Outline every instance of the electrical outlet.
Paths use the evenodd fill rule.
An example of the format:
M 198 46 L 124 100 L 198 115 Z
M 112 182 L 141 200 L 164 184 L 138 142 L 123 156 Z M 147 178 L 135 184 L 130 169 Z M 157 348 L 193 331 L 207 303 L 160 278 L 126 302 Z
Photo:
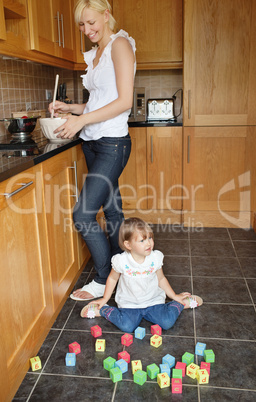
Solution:
M 47 90 L 46 88 L 46 100 L 49 101 L 52 99 L 52 91 L 51 90 Z
M 31 102 L 26 102 L 26 111 L 32 110 L 31 109 Z

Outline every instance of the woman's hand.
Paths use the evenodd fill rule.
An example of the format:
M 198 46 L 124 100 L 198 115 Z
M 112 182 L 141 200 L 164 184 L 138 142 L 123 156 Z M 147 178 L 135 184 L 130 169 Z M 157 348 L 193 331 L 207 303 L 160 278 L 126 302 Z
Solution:
M 70 112 L 70 105 L 63 102 L 57 101 L 56 101 L 54 106 L 53 107 L 53 102 L 49 104 L 49 105 L 48 109 L 51 114 L 52 112 L 53 110 L 54 112 L 54 117 L 58 117 L 58 113 L 66 113 Z
M 55 130 L 54 133 L 57 134 L 57 138 L 71 139 L 73 137 L 84 127 L 85 123 L 85 117 L 86 115 L 76 116 L 70 115 L 62 118 L 68 120 L 62 125 Z

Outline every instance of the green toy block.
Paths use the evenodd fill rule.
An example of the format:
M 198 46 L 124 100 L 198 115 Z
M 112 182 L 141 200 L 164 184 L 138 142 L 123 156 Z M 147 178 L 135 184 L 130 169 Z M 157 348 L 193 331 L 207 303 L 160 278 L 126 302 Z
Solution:
M 113 367 L 114 368 L 116 360 L 116 359 L 113 358 L 109 356 L 108 358 L 104 359 L 103 364 L 103 366 L 106 370 L 110 371 Z
M 182 379 L 182 369 L 172 369 L 172 378 L 175 378 Z
M 214 350 L 209 349 L 211 350 L 204 350 L 204 356 L 205 362 L 210 363 L 214 363 L 215 361 L 215 355 L 213 351 Z
M 134 374 L 133 379 L 134 379 L 134 383 L 136 383 L 140 385 L 143 385 L 146 381 L 147 377 L 147 373 L 145 371 L 141 370 L 137 370 Z
M 109 374 L 110 372 L 110 378 L 112 379 L 113 383 L 117 382 L 122 380 L 122 371 L 117 367 L 113 367 L 115 368 L 110 369 Z
M 152 379 L 156 378 L 157 376 L 160 372 L 160 370 L 158 366 L 154 363 L 152 364 L 147 366 L 147 372 L 148 376 Z
M 185 352 L 187 353 L 183 354 L 182 358 L 182 362 L 185 363 L 187 364 L 185 365 L 190 365 L 188 364 L 194 363 L 194 355 L 188 352 Z

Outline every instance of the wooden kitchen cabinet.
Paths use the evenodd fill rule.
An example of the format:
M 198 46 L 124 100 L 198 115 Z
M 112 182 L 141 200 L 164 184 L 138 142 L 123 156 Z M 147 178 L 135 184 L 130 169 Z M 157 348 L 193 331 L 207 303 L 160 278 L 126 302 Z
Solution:
M 123 29 L 129 33 L 135 40 L 136 44 L 136 57 L 138 65 L 138 69 L 171 68 L 182 68 L 182 0 L 128 0 L 113 0 L 113 14 L 118 24 L 118 29 Z
M 197 126 L 256 125 L 255 103 L 256 83 L 256 0 L 238 0 L 214 1 L 208 0 L 184 0 L 184 93 L 183 122 L 185 126 Z

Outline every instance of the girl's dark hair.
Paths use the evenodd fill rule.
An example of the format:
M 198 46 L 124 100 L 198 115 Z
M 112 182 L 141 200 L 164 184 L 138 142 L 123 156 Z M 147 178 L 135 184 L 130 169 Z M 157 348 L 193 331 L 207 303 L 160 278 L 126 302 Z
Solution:
M 119 234 L 119 245 L 122 250 L 127 251 L 127 250 L 124 244 L 125 241 L 130 241 L 136 230 L 140 232 L 143 238 L 146 238 L 149 234 L 152 238 L 153 237 L 153 233 L 152 229 L 149 224 L 139 218 L 133 217 L 127 219 L 123 221 L 120 227 Z

